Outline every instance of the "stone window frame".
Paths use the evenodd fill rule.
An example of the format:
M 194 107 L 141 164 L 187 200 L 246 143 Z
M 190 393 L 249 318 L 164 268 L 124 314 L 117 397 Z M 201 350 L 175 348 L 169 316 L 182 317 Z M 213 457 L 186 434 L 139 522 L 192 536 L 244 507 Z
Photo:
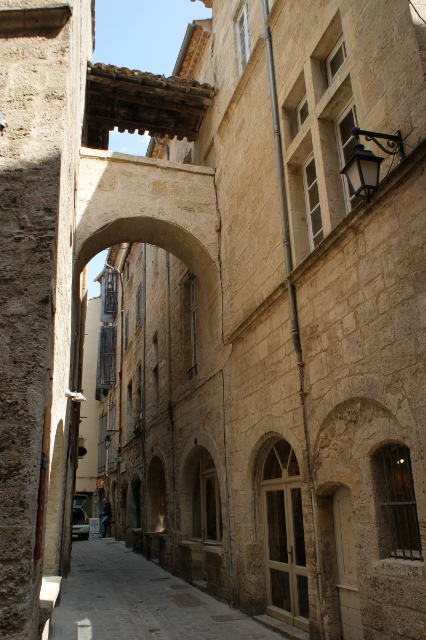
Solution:
M 307 119 L 309 115 L 309 105 L 306 93 L 305 93 L 303 97 L 299 103 L 296 108 L 296 113 L 298 128 L 299 132 L 302 127 L 304 123 Z M 302 120 L 302 113 L 304 109 L 304 108 L 306 104 L 307 109 L 307 113 L 305 117 L 304 116 Z
M 337 73 L 345 63 L 348 57 L 345 39 L 343 33 L 342 34 L 339 39 L 330 52 L 327 57 L 325 61 L 326 69 L 328 84 L 331 85 L 335 78 Z M 337 68 L 333 74 L 333 71 L 331 65 L 339 50 L 342 49 L 343 59 L 341 63 Z
M 207 449 L 200 454 L 197 463 L 197 470 L 193 489 L 192 512 L 193 519 L 191 540 L 208 544 L 221 544 L 223 535 L 220 489 L 217 471 L 213 459 Z M 214 480 L 215 494 L 216 527 L 216 538 L 209 538 L 207 535 L 207 481 L 212 479 Z M 194 518 L 195 510 L 196 489 L 199 483 L 200 516 L 201 536 L 195 530 L 196 527 Z M 212 465 L 206 463 L 211 459 Z
M 402 442 L 394 442 L 377 448 L 372 457 L 372 479 L 375 489 L 375 497 L 379 535 L 379 546 L 381 550 L 381 560 L 388 560 L 400 562 L 424 562 L 419 523 L 410 448 Z M 401 467 L 401 482 L 398 488 L 398 467 L 389 463 L 391 451 L 395 446 L 398 459 L 406 465 L 404 474 Z M 412 510 L 412 527 L 409 531 L 407 515 L 407 508 Z M 406 541 L 412 536 L 409 542 L 410 550 L 398 546 L 398 541 Z M 405 519 L 400 520 L 400 507 L 404 508 L 405 514 Z M 407 481 L 405 488 L 411 495 L 405 495 L 403 475 Z M 402 491 L 404 501 L 399 501 L 398 494 Z M 396 517 L 394 516 L 396 504 Z M 418 548 L 414 548 L 417 543 Z M 392 498 L 396 498 L 396 502 Z
M 318 191 L 318 178 L 314 153 L 312 153 L 307 159 L 302 166 L 302 173 L 304 189 L 306 211 L 307 217 L 309 243 L 312 252 L 318 244 L 324 239 L 324 233 L 322 217 L 322 207 L 320 194 L 318 194 L 318 202 L 311 209 L 311 200 L 310 195 L 312 188 L 316 185 Z M 312 225 L 312 214 L 319 211 L 321 222 L 321 227 L 314 236 Z M 307 168 L 311 165 L 312 161 L 314 163 L 315 171 L 315 178 L 312 182 L 308 182 Z
M 248 7 L 248 0 L 245 0 L 238 8 L 234 20 L 234 26 L 236 43 L 238 66 L 238 75 L 242 76 L 253 51 L 251 40 L 250 21 Z M 244 53 L 242 49 L 241 30 L 243 33 Z
M 192 381 L 198 375 L 199 355 L 199 335 L 197 323 L 197 280 L 195 275 L 188 271 L 183 277 L 180 282 L 181 296 L 180 294 L 181 338 L 182 360 L 182 380 L 186 383 Z M 191 300 L 191 294 L 194 289 L 195 293 L 195 298 Z
M 288 191 L 288 201 L 291 233 L 295 267 L 301 263 L 315 248 L 312 242 L 307 214 L 303 169 L 310 156 L 314 156 L 320 197 L 323 231 L 323 238 L 326 238 L 352 208 L 348 209 L 346 202 L 346 180 L 340 174 L 342 166 L 336 122 L 354 100 L 350 73 L 352 62 L 346 43 L 345 34 L 339 13 L 337 13 L 311 53 L 306 58 L 283 102 L 282 108 L 284 133 L 284 160 Z M 345 42 L 345 59 L 333 77 L 331 84 L 328 84 L 326 61 L 341 45 Z M 297 110 L 306 98 L 310 113 L 300 127 Z
M 352 99 L 344 108 L 336 119 L 335 123 L 336 137 L 339 156 L 340 167 L 343 169 L 347 162 L 344 149 L 353 137 L 343 142 L 340 129 L 340 124 L 352 110 L 354 122 L 354 126 L 358 126 L 358 121 L 356 107 L 354 100 Z M 361 201 L 361 198 L 351 195 L 348 180 L 344 175 L 341 176 L 345 201 L 346 213 L 350 213 L 355 206 Z

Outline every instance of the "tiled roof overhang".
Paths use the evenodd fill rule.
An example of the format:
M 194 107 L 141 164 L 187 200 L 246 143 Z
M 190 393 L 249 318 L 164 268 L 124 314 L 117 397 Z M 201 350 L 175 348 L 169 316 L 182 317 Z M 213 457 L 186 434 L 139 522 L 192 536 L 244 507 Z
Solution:
M 85 144 L 91 148 L 108 148 L 108 135 L 116 126 L 120 132 L 128 131 L 133 134 L 136 130 L 141 136 L 146 132 L 153 136 L 183 139 L 185 137 L 190 141 L 197 139 L 200 126 L 209 106 L 212 104 L 215 92 L 213 87 L 207 84 L 201 84 L 196 81 L 183 78 L 158 76 L 150 73 L 98 63 L 93 65 L 88 63 L 86 98 L 86 137 Z

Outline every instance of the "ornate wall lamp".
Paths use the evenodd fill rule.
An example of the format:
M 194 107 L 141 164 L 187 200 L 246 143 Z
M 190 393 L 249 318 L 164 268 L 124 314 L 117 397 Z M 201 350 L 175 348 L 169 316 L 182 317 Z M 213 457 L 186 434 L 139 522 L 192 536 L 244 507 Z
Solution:
M 108 450 L 110 448 L 111 444 L 111 434 L 119 433 L 119 430 L 108 430 L 104 443 L 105 443 L 105 448 Z
M 380 165 L 384 159 L 365 149 L 363 145 L 359 142 L 359 136 L 363 135 L 367 141 L 372 141 L 388 155 L 396 156 L 399 152 L 403 159 L 405 155 L 401 132 L 399 130 L 396 135 L 385 134 L 377 132 L 368 131 L 355 127 L 352 132 L 353 136 L 357 138 L 358 142 L 355 146 L 353 152 L 346 165 L 340 173 L 345 175 L 353 189 L 354 195 L 362 198 L 370 202 L 373 195 L 378 190 L 380 171 Z M 387 141 L 387 147 L 381 144 L 377 139 L 383 139 Z

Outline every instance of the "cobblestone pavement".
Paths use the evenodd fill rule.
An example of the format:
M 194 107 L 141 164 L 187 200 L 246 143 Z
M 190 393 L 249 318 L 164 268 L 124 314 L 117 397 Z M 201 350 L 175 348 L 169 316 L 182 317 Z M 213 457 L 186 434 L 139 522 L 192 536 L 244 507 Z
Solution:
M 61 603 L 54 611 L 51 625 L 50 640 L 187 640 L 278 640 L 283 637 L 264 627 L 249 617 L 207 595 L 125 547 L 123 543 L 108 538 L 73 542 L 72 570 L 63 584 Z

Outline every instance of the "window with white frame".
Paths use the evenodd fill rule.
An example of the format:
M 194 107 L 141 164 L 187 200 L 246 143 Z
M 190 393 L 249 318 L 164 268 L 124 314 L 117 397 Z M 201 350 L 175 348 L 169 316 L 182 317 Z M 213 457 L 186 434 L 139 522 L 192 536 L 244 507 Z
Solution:
M 342 36 L 336 44 L 326 59 L 326 66 L 328 83 L 331 84 L 332 81 L 337 72 L 344 63 L 347 57 L 346 46 L 344 40 Z
M 197 311 L 196 288 L 196 279 L 194 278 L 190 283 L 190 316 L 191 338 L 191 367 L 188 372 L 190 380 L 197 374 Z
M 314 156 L 312 154 L 303 166 L 303 176 L 308 226 L 310 248 L 313 250 L 324 238 L 322 218 L 316 168 Z
M 298 105 L 296 110 L 298 129 L 300 130 L 304 122 L 305 122 L 309 115 L 309 110 L 307 98 L 306 93 Z
M 236 29 L 239 69 L 240 76 L 242 74 L 247 64 L 249 58 L 252 52 L 250 31 L 250 27 L 248 11 L 248 3 L 245 2 L 239 15 L 236 22 Z
M 354 147 L 357 143 L 357 139 L 353 137 L 352 132 L 353 128 L 357 126 L 357 121 L 355 105 L 353 103 L 348 105 L 336 121 L 336 132 L 338 145 L 340 165 L 342 169 L 347 163 L 353 152 Z M 354 195 L 354 191 L 345 176 L 342 177 L 346 207 L 348 212 L 356 206 L 362 199 Z

